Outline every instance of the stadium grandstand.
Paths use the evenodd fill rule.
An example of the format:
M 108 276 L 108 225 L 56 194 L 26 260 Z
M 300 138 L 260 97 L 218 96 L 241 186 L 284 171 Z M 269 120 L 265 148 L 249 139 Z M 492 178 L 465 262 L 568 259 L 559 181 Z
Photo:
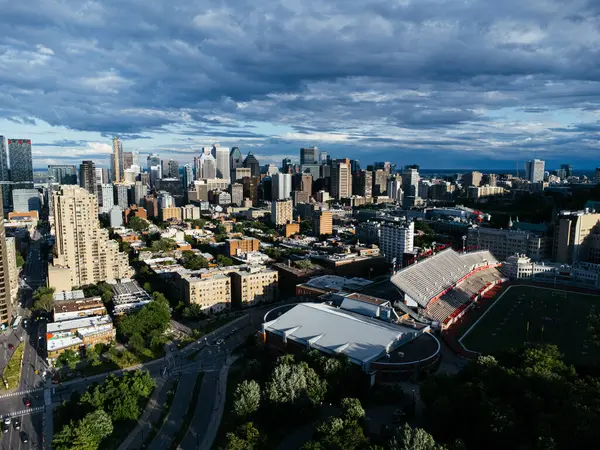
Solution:
M 433 321 L 438 322 L 443 329 L 447 328 L 455 322 L 464 312 L 468 306 L 477 301 L 480 296 L 491 288 L 504 280 L 503 276 L 498 269 L 500 262 L 488 251 L 481 251 L 460 254 L 452 249 L 446 249 L 417 263 L 404 268 L 393 275 L 390 281 L 402 292 L 404 303 L 408 306 L 417 308 L 419 313 Z

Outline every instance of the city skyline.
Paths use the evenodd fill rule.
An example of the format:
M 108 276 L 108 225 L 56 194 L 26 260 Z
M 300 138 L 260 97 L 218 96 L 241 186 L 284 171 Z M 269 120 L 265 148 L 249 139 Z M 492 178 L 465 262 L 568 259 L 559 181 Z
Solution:
M 217 8 L 199 1 L 181 6 L 166 17 L 156 14 L 154 6 L 128 2 L 95 4 L 93 11 L 83 4 L 67 8 L 54 8 L 41 0 L 33 0 L 26 5 L 14 8 L 1 20 L 8 36 L 18 37 L 4 45 L 7 58 L 2 76 L 6 100 L 0 116 L 0 132 L 8 137 L 25 136 L 33 141 L 36 168 L 54 164 L 74 164 L 91 159 L 107 167 L 112 135 L 121 137 L 125 150 L 156 154 L 189 163 L 199 147 L 218 142 L 224 147 L 251 150 L 263 163 L 277 163 L 302 147 L 318 146 L 331 154 L 362 160 L 386 160 L 399 164 L 416 163 L 425 168 L 483 167 L 514 167 L 514 161 L 541 159 L 557 165 L 568 155 L 575 168 L 596 164 L 599 145 L 595 136 L 600 128 L 596 52 L 600 31 L 579 17 L 593 17 L 593 3 L 569 3 L 557 8 L 554 0 L 542 0 L 532 7 L 514 0 L 502 3 L 480 0 L 455 5 L 433 0 L 426 5 L 409 0 L 401 5 L 360 2 L 321 3 L 311 0 L 295 7 L 282 1 L 260 6 L 229 0 Z M 124 13 L 134 9 L 137 20 L 132 23 Z M 85 38 L 93 28 L 94 40 Z

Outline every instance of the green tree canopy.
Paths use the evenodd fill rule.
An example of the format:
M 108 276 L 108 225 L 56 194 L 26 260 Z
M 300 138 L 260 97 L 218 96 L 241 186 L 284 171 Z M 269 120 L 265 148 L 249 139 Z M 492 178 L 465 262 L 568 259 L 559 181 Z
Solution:
M 539 346 L 499 354 L 494 357 L 482 357 L 470 363 L 467 368 L 455 375 L 437 376 L 427 379 L 421 389 L 421 397 L 426 405 L 431 426 L 430 430 L 437 439 L 450 443 L 460 438 L 468 449 L 486 448 L 492 450 L 511 448 L 535 449 L 546 448 L 566 449 L 583 448 L 594 448 L 600 440 L 600 429 L 597 425 L 600 414 L 600 384 L 597 379 L 578 376 L 574 368 L 565 364 L 556 346 Z M 465 417 L 469 417 L 469 427 L 463 427 Z M 455 413 L 459 404 L 461 414 Z
M 216 262 L 221 266 L 230 266 L 234 265 L 234 263 L 232 259 L 221 254 L 218 254 L 216 258 Z
M 236 415 L 241 418 L 246 418 L 258 410 L 260 403 L 260 387 L 256 381 L 252 380 L 243 380 L 237 387 L 234 394 L 234 403 L 233 405 Z
M 66 366 L 71 370 L 75 369 L 77 365 L 80 361 L 80 356 L 79 352 L 69 349 L 63 352 L 58 358 L 57 361 L 58 365 Z
M 169 303 L 162 294 L 154 291 L 153 295 L 154 301 L 147 304 L 137 311 L 120 319 L 117 325 L 117 329 L 120 335 L 124 336 L 127 341 L 138 347 L 135 351 L 137 352 L 142 344 L 146 349 L 148 345 L 156 347 L 162 346 L 164 332 L 169 328 L 171 316 Z
M 445 450 L 446 447 L 437 444 L 431 435 L 424 430 L 419 428 L 413 428 L 407 424 L 404 425 L 396 429 L 389 443 L 389 450 Z
M 290 364 L 284 363 L 276 366 L 265 388 L 265 394 L 268 400 L 277 404 L 294 404 L 298 402 L 302 399 L 306 399 L 310 403 L 315 405 L 323 401 L 327 388 L 327 383 L 319 378 L 315 371 L 303 362 L 298 364 Z
M 193 270 L 198 270 L 204 268 L 208 268 L 208 261 L 203 257 L 194 253 L 194 252 L 187 250 L 182 253 L 182 259 L 181 263 L 186 269 Z
M 173 250 L 178 247 L 175 241 L 171 239 L 166 238 L 162 238 L 160 239 L 152 242 L 151 246 L 151 250 L 154 252 L 165 252 Z
M 111 418 L 105 411 L 98 409 L 88 414 L 82 419 L 76 423 L 72 423 L 64 427 L 54 436 L 52 444 L 56 450 L 98 450 L 103 439 L 113 433 L 113 424 Z
M 141 218 L 135 216 L 128 219 L 128 221 L 127 226 L 134 231 L 138 232 L 142 232 L 148 230 L 149 226 L 149 222 Z

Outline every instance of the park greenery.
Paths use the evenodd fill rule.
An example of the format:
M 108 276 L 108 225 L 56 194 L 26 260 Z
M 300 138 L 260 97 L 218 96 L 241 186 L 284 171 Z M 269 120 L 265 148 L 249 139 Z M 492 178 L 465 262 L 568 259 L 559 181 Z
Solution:
M 155 386 L 155 382 L 146 371 L 133 371 L 124 373 L 121 377 L 110 375 L 103 383 L 90 386 L 84 394 L 74 393 L 71 398 L 55 410 L 54 424 L 56 432 L 53 438 L 52 445 L 55 450 L 92 450 L 116 448 L 120 441 L 137 422 L 145 404 Z
M 582 448 L 596 448 L 600 438 L 600 428 L 597 421 L 600 416 L 600 383 L 598 379 L 578 374 L 573 366 L 566 365 L 556 346 L 547 345 L 509 351 L 495 356 L 482 356 L 455 375 L 440 375 L 427 379 L 421 389 L 421 397 L 426 406 L 428 428 L 439 441 L 452 442 L 459 438 L 468 450 L 485 448 L 491 450 L 511 448 L 529 450 L 556 450 Z
M 162 353 L 163 347 L 166 342 L 165 332 L 169 327 L 171 316 L 169 304 L 164 295 L 159 292 L 153 292 L 153 301 L 145 305 L 138 310 L 119 319 L 117 323 L 117 330 L 118 334 L 128 345 L 129 349 L 139 356 L 147 358 L 152 358 Z
M 10 389 L 16 389 L 19 385 L 21 373 L 21 366 L 23 357 L 24 349 L 24 345 L 21 341 L 16 347 L 8 362 L 2 372 L 2 378 L 4 383 L 4 387 L 9 390 Z
M 53 288 L 41 286 L 33 294 L 33 298 L 34 302 L 33 306 L 33 310 L 37 312 L 44 313 L 48 313 L 53 311 L 53 296 L 55 289 Z

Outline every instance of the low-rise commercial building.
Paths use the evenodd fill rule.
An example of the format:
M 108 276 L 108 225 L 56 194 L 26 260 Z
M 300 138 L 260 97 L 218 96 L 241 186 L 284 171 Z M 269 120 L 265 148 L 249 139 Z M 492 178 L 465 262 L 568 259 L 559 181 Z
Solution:
M 149 303 L 153 300 L 149 293 L 144 290 L 135 280 L 125 279 L 117 281 L 115 280 L 109 281 L 114 294 L 112 300 L 114 305 L 113 310 L 114 315 L 118 316 L 129 313 L 138 309 Z
M 332 275 L 325 275 L 313 278 L 304 283 L 296 285 L 296 295 L 320 296 L 321 295 L 332 292 L 342 292 L 340 291 L 352 292 L 359 291 L 373 283 L 371 281 L 361 278 L 354 277 L 352 278 L 348 278 Z
M 115 340 L 116 332 L 112 320 L 108 315 L 93 317 L 87 317 L 79 319 L 61 321 L 47 324 L 46 340 L 47 348 L 47 359 L 49 364 L 53 365 L 60 355 L 67 350 L 79 351 L 82 347 L 90 347 L 100 343 L 103 344 L 110 344 Z
M 53 315 L 54 322 L 60 322 L 88 317 L 99 316 L 107 315 L 106 309 L 100 297 L 65 299 L 57 300 L 57 296 L 55 296 Z M 64 298 L 59 295 L 58 298 Z

